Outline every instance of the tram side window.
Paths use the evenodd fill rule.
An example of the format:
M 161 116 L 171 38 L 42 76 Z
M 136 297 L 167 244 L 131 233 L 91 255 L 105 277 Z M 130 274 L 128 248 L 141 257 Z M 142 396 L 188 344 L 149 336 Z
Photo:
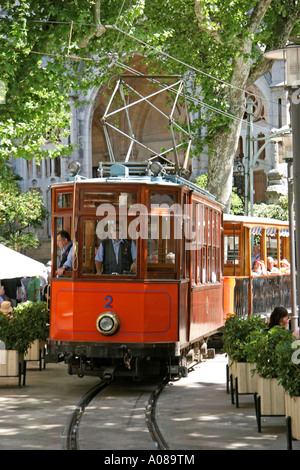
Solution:
M 205 207 L 202 203 L 194 201 L 193 208 L 192 224 L 194 232 L 194 241 L 192 257 L 192 275 L 193 283 L 196 285 L 208 283 L 215 283 L 220 281 L 220 216 L 217 211 L 210 208 Z
M 58 192 L 57 195 L 57 209 L 63 209 L 72 208 L 72 201 L 73 195 L 72 193 L 68 193 Z
M 225 235 L 224 238 L 224 264 L 232 265 L 235 264 L 235 265 L 239 264 L 239 236 L 229 235 Z
M 193 202 L 192 221 L 192 243 L 190 246 L 192 249 L 192 275 L 193 283 L 197 285 L 201 283 L 206 282 L 206 248 L 204 245 L 205 221 L 204 218 L 204 205 L 197 202 Z
M 176 240 L 182 236 L 182 222 L 178 216 L 181 210 L 181 206 L 176 205 L 175 200 L 175 195 L 166 193 L 153 193 L 150 197 L 150 210 L 148 222 L 148 235 L 147 258 L 147 269 L 149 278 L 174 278 L 176 270 Z
M 270 257 L 274 258 L 275 262 L 279 261 L 278 260 L 277 245 L 277 238 L 275 237 L 266 236 L 267 246 L 267 256 Z

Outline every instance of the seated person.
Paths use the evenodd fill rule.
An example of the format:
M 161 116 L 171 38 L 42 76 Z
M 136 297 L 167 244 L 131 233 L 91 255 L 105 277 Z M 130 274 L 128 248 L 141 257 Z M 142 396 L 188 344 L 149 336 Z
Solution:
M 64 271 L 68 270 L 72 270 L 73 264 L 73 243 L 71 240 L 69 233 L 63 230 L 61 230 L 57 235 L 57 243 L 58 247 L 62 250 L 62 257 L 61 262 L 59 267 L 56 271 L 55 274 L 59 276 L 63 275 Z
M 131 240 L 119 238 L 119 223 L 117 222 L 110 228 L 110 237 L 102 241 L 96 253 L 95 262 L 97 274 L 134 274 L 136 271 L 136 244 Z
M 286 259 L 282 259 L 280 262 L 280 270 L 282 274 L 290 274 L 290 264 Z
M 277 268 L 275 266 L 275 262 L 273 258 L 272 257 L 268 257 L 267 260 L 267 274 L 281 274 L 281 271 Z
M 165 257 L 166 261 L 164 262 L 168 263 L 172 263 L 175 264 L 175 254 L 173 252 L 169 252 L 166 256 L 166 259 Z
M 158 263 L 158 252 L 159 251 L 155 250 L 151 252 L 150 257 L 150 263 Z
M 256 245 L 254 245 L 253 248 L 252 263 L 252 267 L 254 267 L 254 263 L 256 260 L 260 260 L 260 248 Z
M 251 276 L 260 276 L 267 273 L 263 260 L 257 260 L 259 259 L 255 260 L 253 269 L 251 274 L 253 275 Z

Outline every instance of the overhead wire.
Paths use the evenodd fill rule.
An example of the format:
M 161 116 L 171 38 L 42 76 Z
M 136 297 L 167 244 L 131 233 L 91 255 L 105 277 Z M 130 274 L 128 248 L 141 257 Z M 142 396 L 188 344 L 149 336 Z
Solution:
M 220 110 L 220 109 L 213 106 L 195 97 L 192 98 L 186 95 L 186 99 L 191 102 L 195 102 L 201 106 L 201 107 L 206 108 L 219 114 L 223 115 L 223 116 L 236 121 L 245 125 L 248 126 L 249 124 L 245 119 L 241 118 L 238 117 L 228 112 Z M 129 66 L 117 61 L 117 65 L 125 70 L 135 74 L 142 77 L 146 75 L 134 69 Z M 258 130 L 261 131 L 262 127 L 257 125 L 254 123 L 251 125 Z M 150 78 L 148 80 L 155 81 L 156 85 L 163 86 L 158 80 L 154 80 Z M 176 93 L 171 89 L 170 92 Z

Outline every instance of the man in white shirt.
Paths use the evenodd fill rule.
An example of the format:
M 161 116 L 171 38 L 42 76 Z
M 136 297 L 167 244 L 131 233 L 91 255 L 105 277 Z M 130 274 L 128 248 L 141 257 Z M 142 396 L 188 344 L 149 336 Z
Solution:
M 136 272 L 136 244 L 131 240 L 120 238 L 119 233 L 119 223 L 117 222 L 111 226 L 111 237 L 102 241 L 98 249 L 95 259 L 97 274 L 132 274 Z

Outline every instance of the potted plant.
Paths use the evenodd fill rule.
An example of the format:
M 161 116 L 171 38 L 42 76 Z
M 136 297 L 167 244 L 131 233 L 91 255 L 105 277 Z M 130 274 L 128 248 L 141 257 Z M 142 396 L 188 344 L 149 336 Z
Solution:
M 256 368 L 258 375 L 258 387 L 256 399 L 256 409 L 258 426 L 258 430 L 261 431 L 261 416 L 280 416 L 285 414 L 285 391 L 283 387 L 279 382 L 278 371 L 278 357 L 276 350 L 278 346 L 288 345 L 293 337 L 289 331 L 279 326 L 274 326 L 273 328 L 260 331 L 253 332 L 250 336 L 249 342 L 246 348 L 250 357 L 255 360 Z
M 258 315 L 253 315 L 245 318 L 234 315 L 229 315 L 226 320 L 223 332 L 223 348 L 229 357 L 229 361 L 228 365 L 229 371 L 228 373 L 231 378 L 231 390 L 233 394 L 233 379 L 235 383 L 236 398 L 238 397 L 238 393 L 255 393 L 257 385 L 256 382 L 257 380 L 252 371 L 255 369 L 255 365 L 249 355 L 246 347 L 249 341 L 250 336 L 253 332 L 262 330 L 266 327 L 264 318 Z
M 289 420 L 290 432 L 290 436 L 297 440 L 300 440 L 300 422 L 299 418 L 300 414 L 300 358 L 299 343 L 291 334 L 290 341 L 284 344 L 280 344 L 276 346 L 278 380 L 285 390 L 285 415 Z
M 25 327 L 25 320 L 23 316 L 15 315 L 15 311 L 8 314 L 0 313 L 0 329 L 1 351 L 0 372 L 0 376 L 19 376 L 19 382 L 22 373 L 24 372 L 24 352 L 28 349 L 31 339 L 30 335 L 26 334 Z
M 26 328 L 30 336 L 31 334 L 31 343 L 28 349 L 25 353 L 24 357 L 26 361 L 35 361 L 39 360 L 41 364 L 41 355 L 42 351 L 45 347 L 47 339 L 49 335 L 49 314 L 46 302 L 38 302 L 36 303 L 28 301 L 17 306 L 17 311 L 22 313 L 26 318 Z
M 15 376 L 20 375 L 20 364 L 22 364 L 22 373 L 25 372 L 24 367 L 24 354 L 26 354 L 35 339 L 46 341 L 48 334 L 48 312 L 45 303 L 40 302 L 38 303 L 27 302 L 17 305 L 10 314 L 4 314 L 0 311 L 0 337 L 2 348 L 1 354 L 0 375 L 5 376 Z

